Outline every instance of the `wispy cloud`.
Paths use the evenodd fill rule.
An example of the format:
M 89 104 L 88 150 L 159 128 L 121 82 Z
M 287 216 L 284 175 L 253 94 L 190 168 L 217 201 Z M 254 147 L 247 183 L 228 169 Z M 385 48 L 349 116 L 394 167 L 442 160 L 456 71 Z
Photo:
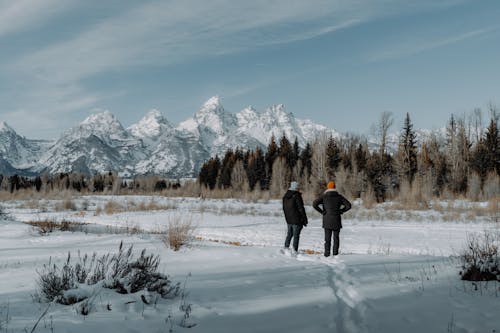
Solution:
M 49 82 L 70 82 L 108 71 L 119 70 L 129 66 L 156 65 L 166 65 L 197 57 L 226 54 L 262 46 L 297 41 L 311 38 L 368 21 L 387 14 L 387 7 L 394 11 L 399 5 L 406 11 L 406 5 L 400 5 L 406 1 L 364 1 L 360 0 L 342 1 L 321 0 L 307 1 L 296 0 L 280 1 L 270 1 L 259 0 L 240 2 L 225 0 L 208 1 L 200 0 L 185 1 L 153 2 L 134 7 L 122 14 L 99 23 L 70 40 L 65 40 L 24 57 L 12 64 L 14 68 L 29 75 L 36 74 L 38 78 Z M 422 1 L 422 6 L 429 5 L 429 1 Z
M 72 5 L 72 1 L 58 0 L 17 0 L 13 1 L 7 0 L 2 0 L 0 3 L 0 37 L 20 31 L 24 31 L 29 29 L 48 20 L 52 17 L 68 9 Z
M 457 43 L 491 33 L 499 28 L 492 27 L 492 28 L 479 29 L 458 34 L 458 35 L 449 36 L 439 39 L 416 42 L 413 38 L 411 42 L 405 42 L 390 49 L 385 51 L 373 54 L 369 56 L 369 62 L 375 62 L 395 59 L 414 55 L 425 51 L 434 49 Z
M 409 6 L 407 0 L 313 0 L 309 1 L 297 0 L 270 1 L 266 0 L 241 1 L 225 0 L 180 0 L 176 1 L 118 1 L 121 10 L 110 10 L 109 14 L 101 19 L 91 19 L 85 24 L 72 26 L 72 33 L 53 36 L 50 43 L 27 53 L 15 54 L 0 63 L 0 80 L 11 82 L 23 90 L 15 93 L 19 102 L 17 107 L 11 108 L 20 112 L 45 110 L 53 115 L 96 106 L 102 96 L 84 83 L 86 79 L 117 72 L 118 73 L 149 66 L 166 66 L 201 58 L 234 53 L 272 45 L 301 41 L 337 31 L 387 16 L 436 6 L 435 0 L 421 0 Z M 7 43 L 9 34 L 26 32 L 58 15 L 75 14 L 76 9 L 87 6 L 99 8 L 100 2 L 91 1 L 75 5 L 75 1 L 57 0 L 0 0 L 0 42 Z M 235 95 L 258 88 L 260 83 L 233 90 Z M 451 5 L 462 0 L 442 0 L 439 6 Z M 10 98 L 5 94 L 0 92 L 0 98 Z

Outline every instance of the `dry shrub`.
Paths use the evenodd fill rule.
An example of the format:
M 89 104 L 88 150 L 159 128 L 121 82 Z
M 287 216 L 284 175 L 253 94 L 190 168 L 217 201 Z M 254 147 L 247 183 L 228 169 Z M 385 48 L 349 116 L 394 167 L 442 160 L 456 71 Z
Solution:
M 465 248 L 460 255 L 460 258 L 462 262 L 462 270 L 460 273 L 462 280 L 475 281 L 489 281 L 496 280 L 500 281 L 500 255 L 499 251 L 500 241 L 500 233 L 492 231 L 488 233 L 485 231 L 483 235 L 472 234 L 467 236 L 467 243 Z
M 184 217 L 177 215 L 170 218 L 168 227 L 166 231 L 162 236 L 162 241 L 171 248 L 175 251 L 177 251 L 184 245 L 188 244 L 193 238 L 196 227 L 193 223 L 191 217 Z
M 417 178 L 411 185 L 408 181 L 403 181 L 400 186 L 399 196 L 398 201 L 401 205 L 401 209 L 416 210 L 429 209 L 429 203 L 426 198 L 426 194 L 423 193 L 424 188 L 421 186 L 423 185 L 421 180 Z M 429 197 L 427 193 L 427 199 Z
M 370 185 L 368 185 L 366 191 L 362 193 L 362 200 L 363 206 L 368 209 L 369 209 L 373 208 L 376 204 L 377 203 L 376 198 L 376 196 L 372 186 Z
M 212 242 L 225 244 L 235 246 L 242 247 L 240 246 L 245 246 L 245 245 L 238 241 L 230 241 L 215 239 L 210 238 L 208 239 L 205 238 L 200 236 L 198 236 L 194 239 L 201 241 L 207 241 Z
M 483 186 L 483 195 L 485 200 L 488 200 L 493 199 L 500 196 L 500 177 L 495 173 L 497 172 L 492 172 L 488 174 L 488 175 Z
M 116 213 L 124 211 L 124 207 L 116 201 L 111 200 L 107 202 L 104 207 L 104 210 L 107 215 L 111 215 Z
M 77 222 L 64 220 L 60 221 L 48 220 L 41 220 L 39 221 L 29 221 L 24 223 L 32 226 L 37 229 L 40 234 L 44 235 L 58 230 L 61 231 L 68 231 L 72 232 L 79 231 L 83 231 L 84 227 L 88 223 Z
M 180 292 L 180 283 L 173 283 L 169 276 L 158 272 L 160 260 L 158 255 L 146 255 L 146 249 L 142 250 L 138 258 L 134 258 L 131 246 L 126 250 L 121 242 L 118 252 L 113 254 L 108 253 L 98 257 L 96 253 L 90 256 L 86 254 L 81 256 L 79 252 L 77 262 L 72 262 L 70 252 L 61 268 L 50 260 L 39 270 L 37 283 L 41 294 L 45 300 L 67 305 L 73 304 L 89 297 L 85 292 L 79 292 L 74 290 L 80 284 L 95 285 L 102 281 L 102 287 L 112 289 L 121 294 L 135 293 L 142 290 L 156 293 L 163 298 L 172 298 L 178 296 Z
M 150 201 L 146 203 L 146 202 L 142 201 L 138 204 L 134 202 L 130 203 L 129 204 L 127 208 L 131 211 L 146 211 L 159 210 L 163 210 L 176 209 L 177 205 L 174 203 L 164 204 L 160 204 L 156 202 L 152 197 Z
M 30 199 L 30 200 L 23 202 L 24 203 L 20 206 L 23 208 L 32 209 L 40 209 L 41 207 L 41 205 L 40 200 L 36 199 Z
M 76 211 L 77 209 L 76 205 L 71 199 L 67 198 L 61 202 L 56 205 L 55 208 L 56 211 L 63 211 L 67 210 Z
M 98 216 L 102 214 L 103 209 L 101 207 L 97 207 L 94 213 L 94 216 Z
M 497 196 L 489 200 L 487 208 L 487 212 L 488 216 L 490 216 L 492 221 L 497 223 L 500 222 L 500 196 Z
M 468 185 L 467 192 L 467 198 L 472 201 L 478 201 L 480 200 L 481 190 L 481 179 L 479 175 L 475 172 L 473 172 L 473 173 L 469 175 L 467 185 Z

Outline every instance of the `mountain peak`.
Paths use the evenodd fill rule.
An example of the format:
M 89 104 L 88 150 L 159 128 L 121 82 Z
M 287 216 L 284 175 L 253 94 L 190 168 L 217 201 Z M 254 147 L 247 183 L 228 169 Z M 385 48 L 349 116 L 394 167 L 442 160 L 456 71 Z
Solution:
M 71 133 L 77 137 L 87 137 L 91 135 L 96 135 L 101 138 L 114 137 L 121 137 L 128 136 L 121 124 L 113 114 L 110 111 L 106 110 L 104 111 L 95 113 L 90 115 L 77 126 L 69 130 L 69 133 Z
M 12 132 L 16 133 L 15 132 L 5 121 L 1 121 L 0 124 L 0 132 Z
M 221 102 L 221 99 L 217 94 L 209 99 L 203 104 L 198 113 L 209 113 L 214 112 L 219 114 L 224 112 L 224 109 Z
M 132 125 L 128 129 L 134 136 L 143 138 L 146 137 L 153 138 L 158 136 L 164 132 L 164 131 L 173 128 L 170 124 L 163 116 L 160 111 L 156 109 L 151 109 L 137 124 Z
M 221 104 L 221 99 L 219 95 L 215 95 L 210 98 L 204 103 L 204 106 L 210 106 L 214 105 L 216 106 Z
M 92 114 L 85 119 L 85 120 L 81 122 L 81 125 L 93 124 L 100 123 L 112 123 L 117 122 L 117 120 L 115 116 L 109 111 L 105 110 L 100 112 Z

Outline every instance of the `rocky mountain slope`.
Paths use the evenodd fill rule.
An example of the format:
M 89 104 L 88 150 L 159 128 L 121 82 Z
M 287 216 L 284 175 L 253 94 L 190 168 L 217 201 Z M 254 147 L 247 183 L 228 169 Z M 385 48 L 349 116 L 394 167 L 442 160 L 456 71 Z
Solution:
M 334 131 L 311 121 L 296 119 L 292 113 L 286 112 L 283 105 L 275 105 L 260 113 L 250 106 L 235 114 L 225 110 L 218 96 L 213 96 L 194 115 L 176 126 L 167 121 L 158 110 L 151 110 L 137 123 L 125 129 L 113 114 L 107 111 L 91 115 L 78 125 L 64 132 L 57 141 L 30 140 L 18 135 L 14 130 L 5 123 L 0 123 L 0 173 L 7 174 L 18 173 L 22 174 L 72 172 L 95 173 L 100 172 L 115 171 L 124 176 L 155 174 L 170 177 L 191 177 L 196 175 L 202 163 L 215 154 L 223 155 L 228 148 L 241 147 L 245 149 L 265 148 L 273 135 L 278 139 L 284 134 L 291 140 L 297 139 L 301 146 L 310 141 L 319 133 L 325 131 L 334 134 Z

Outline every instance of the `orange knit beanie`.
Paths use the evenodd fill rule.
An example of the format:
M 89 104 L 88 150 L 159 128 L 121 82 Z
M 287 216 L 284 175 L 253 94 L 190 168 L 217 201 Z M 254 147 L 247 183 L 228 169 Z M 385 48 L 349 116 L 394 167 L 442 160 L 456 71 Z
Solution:
M 327 188 L 330 189 L 335 189 L 336 185 L 334 181 L 330 181 L 329 183 L 328 181 Z

